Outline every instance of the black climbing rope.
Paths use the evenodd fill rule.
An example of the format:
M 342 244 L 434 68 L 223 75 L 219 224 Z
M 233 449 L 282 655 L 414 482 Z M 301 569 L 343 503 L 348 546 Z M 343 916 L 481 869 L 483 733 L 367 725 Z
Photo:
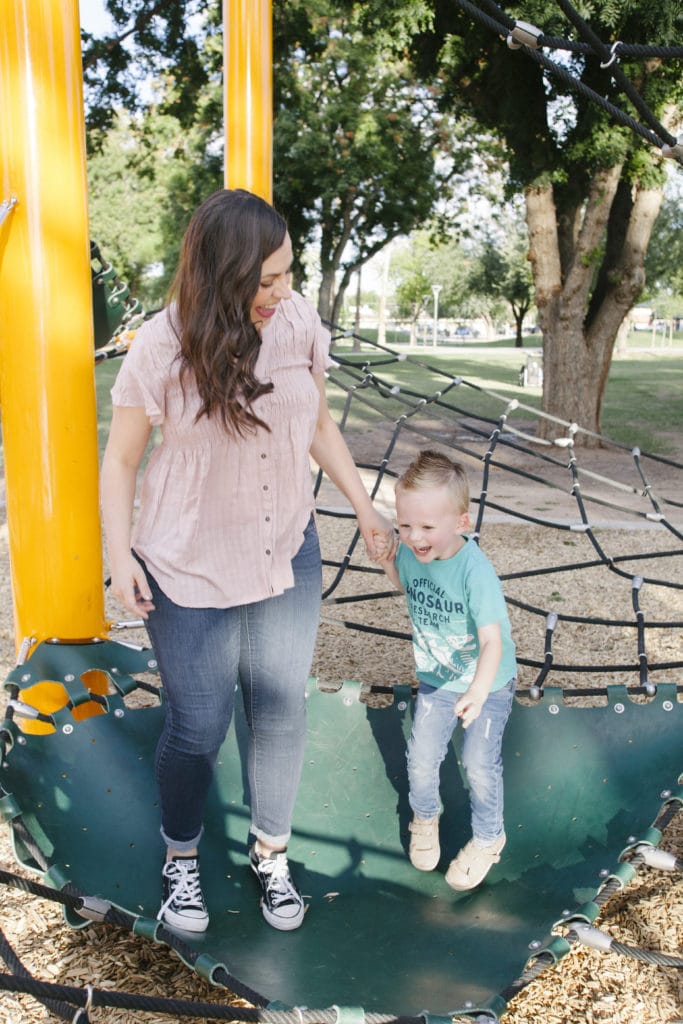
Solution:
M 480 0 L 479 7 L 468 0 L 457 0 L 459 6 L 475 20 L 491 31 L 504 38 L 511 49 L 520 49 L 566 87 L 580 94 L 601 108 L 614 120 L 662 151 L 663 155 L 683 164 L 683 146 L 658 120 L 620 67 L 618 58 L 626 56 L 642 59 L 653 57 L 677 59 L 683 57 L 683 47 L 646 46 L 639 44 L 626 44 L 620 41 L 609 44 L 603 41 L 567 0 L 557 0 L 559 6 L 567 18 L 583 37 L 583 43 L 546 36 L 537 26 L 510 17 L 492 0 Z M 555 50 L 559 49 L 596 57 L 600 60 L 600 67 L 609 71 L 615 83 L 631 102 L 648 128 L 580 80 L 561 64 L 552 60 L 542 52 L 543 48 Z

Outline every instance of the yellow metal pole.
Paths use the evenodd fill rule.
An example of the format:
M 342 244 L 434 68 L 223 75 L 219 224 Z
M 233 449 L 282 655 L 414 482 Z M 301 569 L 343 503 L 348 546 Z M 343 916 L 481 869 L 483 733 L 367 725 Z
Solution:
M 224 50 L 225 182 L 226 187 L 247 189 L 272 202 L 272 9 L 271 0 L 223 0 Z
M 0 225 L 0 401 L 4 446 L 11 567 L 17 647 L 26 638 L 72 640 L 101 636 L 105 631 L 97 473 L 98 455 L 81 60 L 78 0 L 0 0 L 3 27 L 0 36 L 0 203 L 16 203 Z

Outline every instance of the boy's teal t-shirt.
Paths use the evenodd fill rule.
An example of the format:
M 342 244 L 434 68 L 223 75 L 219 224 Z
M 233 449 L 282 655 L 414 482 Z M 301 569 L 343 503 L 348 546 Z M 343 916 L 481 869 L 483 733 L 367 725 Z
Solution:
M 515 651 L 502 586 L 490 561 L 475 542 L 465 537 L 465 545 L 451 558 L 420 563 L 410 548 L 400 543 L 396 557 L 396 566 L 405 591 L 413 630 L 413 646 L 418 680 L 428 685 L 458 692 L 466 691 L 474 676 L 479 654 L 478 628 L 499 622 L 502 639 L 502 655 L 492 690 L 503 688 L 517 673 Z

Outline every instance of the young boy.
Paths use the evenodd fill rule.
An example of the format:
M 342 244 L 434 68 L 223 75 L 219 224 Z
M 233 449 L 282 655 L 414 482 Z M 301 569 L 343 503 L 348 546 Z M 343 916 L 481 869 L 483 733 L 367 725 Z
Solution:
M 517 670 L 508 616 L 500 582 L 489 560 L 466 532 L 469 528 L 469 486 L 463 466 L 438 452 L 424 449 L 395 485 L 399 543 L 395 556 L 388 552 L 380 561 L 389 578 L 405 592 L 413 630 L 413 645 L 419 687 L 414 722 L 408 748 L 409 803 L 413 811 L 409 856 L 417 870 L 434 870 L 440 858 L 439 831 L 439 771 L 458 719 L 464 727 L 462 759 L 469 786 L 473 837 L 450 864 L 445 879 L 454 890 L 469 890 L 480 884 L 500 856 L 506 841 L 503 820 L 503 774 L 501 751 L 503 731 L 511 710 Z

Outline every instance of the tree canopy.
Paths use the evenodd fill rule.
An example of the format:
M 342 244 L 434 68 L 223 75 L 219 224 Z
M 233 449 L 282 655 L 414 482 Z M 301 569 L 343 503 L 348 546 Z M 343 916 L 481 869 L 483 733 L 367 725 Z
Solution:
M 603 107 L 555 76 L 527 50 L 510 49 L 499 36 L 470 17 L 456 1 L 438 0 L 418 7 L 407 0 L 370 0 L 364 9 L 367 30 L 390 18 L 393 32 L 400 39 L 397 22 L 404 25 L 412 58 L 420 75 L 440 75 L 443 85 L 443 104 L 455 115 L 469 115 L 481 129 L 500 135 L 507 157 L 509 195 L 521 192 L 525 199 L 536 304 L 543 333 L 545 369 L 543 402 L 545 411 L 598 433 L 603 394 L 617 332 L 626 314 L 643 290 L 645 253 L 660 203 L 663 177 L 661 154 L 613 119 Z M 677 0 L 652 5 L 646 0 L 613 0 L 609 3 L 582 3 L 581 10 L 599 40 L 624 40 L 634 44 L 675 44 L 681 36 L 681 8 Z M 619 60 L 619 68 L 633 83 L 649 110 L 674 128 L 681 123 L 681 60 L 627 58 Z M 637 116 L 608 63 L 581 50 L 562 53 L 562 66 L 574 79 Z M 566 0 L 532 0 L 522 8 L 513 4 L 506 12 L 538 26 L 544 36 L 560 40 L 578 35 L 568 17 Z
M 582 0 L 579 13 L 567 0 L 533 0 L 501 10 L 487 0 L 477 8 L 459 0 L 282 0 L 274 5 L 275 198 L 289 219 L 296 249 L 313 240 L 318 245 L 321 310 L 332 316 L 353 271 L 389 240 L 427 221 L 448 195 L 451 184 L 493 140 L 492 156 L 507 174 L 503 197 L 524 196 L 534 294 L 544 345 L 544 411 L 599 433 L 602 400 L 618 328 L 645 287 L 645 255 L 661 200 L 664 176 L 662 154 L 612 115 L 609 102 L 639 120 L 645 107 L 669 131 L 680 131 L 683 82 L 680 58 L 633 53 L 637 44 L 676 45 L 683 27 L 680 0 Z M 164 0 L 106 0 L 114 21 L 137 47 L 134 61 L 119 41 L 84 40 L 92 140 L 117 104 L 140 105 L 135 78 L 142 54 L 162 87 L 157 107 L 203 139 L 207 154 L 220 125 L 215 101 L 221 61 L 212 39 L 220 30 L 217 0 Z M 529 46 L 513 49 L 473 13 L 493 10 L 509 21 L 519 16 L 552 42 L 538 52 Z M 197 192 L 188 166 L 176 191 L 189 201 Z M 610 55 L 612 39 L 627 45 L 628 52 Z M 587 33 L 599 43 L 597 49 L 581 41 Z
M 393 238 L 423 224 L 446 194 L 456 163 L 445 115 L 438 110 L 436 86 L 416 78 L 411 63 L 365 39 L 358 26 L 358 5 L 333 5 L 327 0 L 287 0 L 274 6 L 274 200 L 287 219 L 298 260 L 294 267 L 300 282 L 307 269 L 301 259 L 307 245 L 318 250 L 319 308 L 323 316 L 334 320 L 353 273 Z M 107 42 L 85 38 L 84 63 L 90 101 L 88 121 L 92 152 L 103 146 L 115 107 L 124 104 L 146 124 L 150 119 L 135 81 L 143 67 L 155 76 L 156 88 L 147 105 L 157 117 L 174 117 L 187 137 L 196 136 L 197 175 L 185 159 L 176 167 L 168 225 L 179 233 L 197 199 L 196 179 L 206 188 L 221 186 L 220 168 L 201 154 L 217 153 L 222 131 L 220 71 L 221 53 L 215 42 L 220 33 L 220 4 L 189 4 L 184 20 L 178 14 L 178 4 L 109 0 L 107 6 L 122 34 Z M 466 146 L 456 154 L 460 168 L 468 162 Z M 172 230 L 163 235 L 172 251 Z
M 443 195 L 454 170 L 454 156 L 446 151 L 449 137 L 443 114 L 438 113 L 435 88 L 416 79 L 410 63 L 383 50 L 359 31 L 356 12 L 330 15 L 331 4 L 284 4 L 278 7 L 278 19 L 285 21 L 287 8 L 299 8 L 298 29 L 305 17 L 305 34 L 278 32 L 280 42 L 275 65 L 274 195 L 300 247 L 316 239 L 320 257 L 320 312 L 335 320 L 344 292 L 356 270 L 395 237 L 406 234 L 429 219 L 439 197 Z

